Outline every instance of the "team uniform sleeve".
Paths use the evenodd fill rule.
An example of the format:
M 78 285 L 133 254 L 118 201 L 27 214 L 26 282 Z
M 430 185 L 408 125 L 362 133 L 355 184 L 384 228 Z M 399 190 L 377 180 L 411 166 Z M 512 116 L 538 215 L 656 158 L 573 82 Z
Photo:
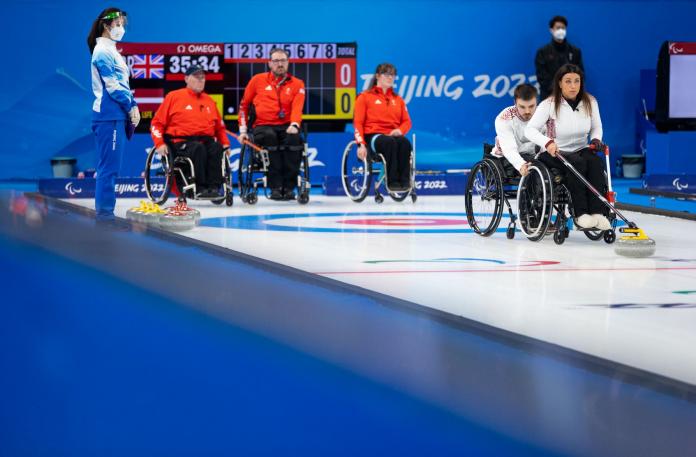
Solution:
M 365 145 L 364 132 L 364 126 L 366 115 L 366 111 L 365 96 L 359 95 L 356 99 L 354 110 L 354 117 L 353 121 L 354 129 L 354 134 L 355 140 L 358 144 Z
M 505 158 L 519 171 L 526 161 L 519 154 L 517 142 L 512 126 L 512 122 L 504 120 L 500 114 L 495 121 L 496 138 L 500 150 Z
M 598 103 L 594 97 L 591 100 L 592 114 L 591 118 L 591 122 L 590 139 L 597 139 L 601 141 L 603 136 L 603 130 L 601 118 Z
M 247 127 L 249 107 L 251 104 L 256 94 L 256 78 L 252 78 L 245 89 L 244 94 L 242 100 L 240 104 L 238 115 L 239 129 L 240 133 L 247 133 Z
M 401 100 L 401 123 L 399 126 L 399 130 L 405 135 L 411 130 L 412 124 L 408 110 L 405 103 L 403 99 L 399 99 Z
M 170 92 L 165 98 L 163 102 L 158 109 L 151 123 L 150 132 L 156 149 L 164 144 L 165 145 L 163 136 L 166 130 L 169 118 L 169 113 L 171 106 L 173 96 Z
M 290 122 L 299 126 L 300 126 L 302 122 L 302 116 L 305 100 L 305 86 L 303 81 L 299 80 L 298 79 L 299 85 L 298 89 L 292 101 L 290 117 Z
M 546 99 L 540 103 L 531 119 L 525 128 L 524 135 L 531 141 L 545 150 L 547 144 L 554 140 L 542 133 L 543 128 L 550 117 L 551 103 L 551 99 Z
M 108 94 L 123 110 L 127 114 L 132 107 L 137 105 L 130 89 L 126 83 L 119 81 L 115 71 L 116 63 L 112 56 L 107 53 L 99 52 L 94 55 L 92 63 L 96 68 Z

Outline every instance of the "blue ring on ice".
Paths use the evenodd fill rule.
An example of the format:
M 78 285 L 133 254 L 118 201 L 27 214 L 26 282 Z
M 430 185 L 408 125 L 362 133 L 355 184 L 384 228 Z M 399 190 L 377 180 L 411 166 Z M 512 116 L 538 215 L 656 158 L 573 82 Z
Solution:
M 432 212 L 348 212 L 344 213 L 294 213 L 236 216 L 232 216 L 202 219 L 199 225 L 207 227 L 236 229 L 295 232 L 356 233 L 473 233 L 472 228 L 460 229 L 449 228 L 445 229 L 426 229 L 417 226 L 413 228 L 373 228 L 374 226 L 362 228 L 336 227 L 311 227 L 279 225 L 268 222 L 286 219 L 300 219 L 312 217 L 324 217 L 328 218 L 366 216 L 393 216 L 397 217 L 412 216 L 430 218 L 434 216 L 454 216 L 466 219 L 466 213 Z M 507 227 L 506 223 L 501 225 L 496 231 L 505 233 Z

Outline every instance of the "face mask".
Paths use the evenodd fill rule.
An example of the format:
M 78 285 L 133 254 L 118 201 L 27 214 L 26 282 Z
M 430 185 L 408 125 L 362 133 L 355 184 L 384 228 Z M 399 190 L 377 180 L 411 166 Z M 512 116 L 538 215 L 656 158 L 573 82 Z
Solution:
M 562 28 L 558 28 L 560 29 L 555 29 L 552 34 L 553 34 L 554 39 L 561 41 L 565 39 L 566 35 L 566 29 Z
M 123 26 L 115 26 L 117 27 L 113 27 L 110 31 L 110 35 L 113 41 L 120 41 L 123 37 L 125 33 L 125 30 Z

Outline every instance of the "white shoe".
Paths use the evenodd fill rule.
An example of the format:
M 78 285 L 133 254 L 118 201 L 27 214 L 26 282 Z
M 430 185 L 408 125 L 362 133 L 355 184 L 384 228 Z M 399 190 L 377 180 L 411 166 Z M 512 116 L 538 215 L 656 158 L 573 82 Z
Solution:
M 582 214 L 581 216 L 577 217 L 576 216 L 575 222 L 579 227 L 585 229 L 594 227 L 596 224 L 594 217 L 588 214 Z
M 603 215 L 601 214 L 592 214 L 591 217 L 594 218 L 595 222 L 594 228 L 595 227 L 600 230 L 604 231 L 612 229 L 612 226 L 608 219 Z

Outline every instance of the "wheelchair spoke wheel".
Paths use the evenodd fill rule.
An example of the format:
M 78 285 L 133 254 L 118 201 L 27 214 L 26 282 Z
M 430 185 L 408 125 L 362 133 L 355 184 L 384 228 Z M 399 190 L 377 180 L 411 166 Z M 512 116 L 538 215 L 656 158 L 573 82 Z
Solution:
M 299 189 L 299 193 L 308 192 L 311 187 L 310 169 L 309 162 L 309 158 L 306 149 L 306 142 L 305 145 L 305 151 L 304 151 L 301 163 L 300 170 L 301 185 Z
M 153 147 L 148 154 L 145 167 L 144 178 L 145 190 L 149 199 L 159 205 L 164 204 L 167 200 L 171 191 L 173 175 L 172 170 L 172 164 L 173 162 L 171 153 L 167 153 L 160 158 Z
M 347 196 L 356 202 L 362 202 L 368 194 L 372 179 L 372 177 L 367 159 L 359 159 L 357 153 L 357 142 L 351 141 L 346 147 L 343 153 L 342 162 L 342 185 Z
M 246 145 L 242 145 L 240 152 L 238 170 L 238 184 L 239 194 L 242 200 L 243 201 L 247 201 L 248 197 L 253 191 L 253 178 L 254 172 L 253 167 L 254 151 Z
M 468 176 L 465 193 L 465 207 L 469 225 L 478 235 L 489 236 L 496 231 L 501 220 L 503 208 L 503 188 L 502 179 L 498 169 L 492 161 L 485 159 L 475 164 Z
M 532 241 L 539 241 L 545 236 L 551 221 L 553 206 L 553 189 L 551 185 L 551 177 L 547 167 L 540 163 L 535 163 L 529 167 L 529 173 L 520 179 L 517 196 L 518 210 L 518 216 L 520 224 L 520 228 L 526 237 Z
M 584 232 L 587 237 L 588 238 L 593 241 L 597 241 L 603 238 L 604 236 L 604 231 L 598 230 L 585 230 Z

